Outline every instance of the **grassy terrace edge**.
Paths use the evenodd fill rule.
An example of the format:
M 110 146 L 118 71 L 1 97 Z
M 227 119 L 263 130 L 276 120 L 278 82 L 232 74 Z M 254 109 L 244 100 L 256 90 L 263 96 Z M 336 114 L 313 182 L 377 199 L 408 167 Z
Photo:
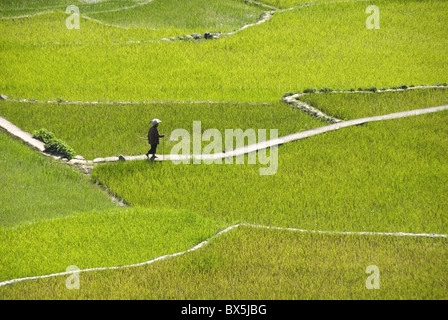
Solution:
M 50 218 L 72 215 L 85 211 L 111 209 L 116 208 L 116 204 L 111 199 L 108 194 L 93 184 L 84 176 L 72 168 L 57 162 L 50 158 L 44 157 L 21 142 L 0 130 L 0 181 L 0 194 L 1 212 L 0 227 L 12 227 L 22 224 L 44 220 Z
M 149 260 L 164 255 L 189 249 L 215 234 L 224 225 L 184 210 L 165 210 L 161 211 L 138 207 L 134 208 L 119 208 L 86 212 L 62 218 L 56 218 L 12 228 L 0 228 L 0 241 L 1 265 L 0 282 L 18 278 L 39 276 L 56 273 L 65 272 L 67 267 L 74 265 L 80 269 L 99 268 L 121 266 Z
M 151 203 L 161 208 L 187 208 L 192 211 L 214 219 L 222 219 L 231 224 L 243 221 L 256 224 L 328 230 L 447 233 L 447 223 L 443 208 L 447 205 L 445 196 L 448 174 L 445 155 L 447 151 L 448 139 L 446 122 L 447 110 L 431 114 L 356 126 L 283 145 L 278 150 L 278 171 L 270 176 L 259 176 L 260 164 L 246 165 L 193 164 L 151 163 L 140 161 L 108 164 L 95 167 L 93 177 L 132 205 L 150 205 L 146 194 L 151 193 Z
M 384 10 L 383 18 L 391 22 L 379 30 L 367 30 L 365 26 L 365 2 L 336 3 L 291 10 L 274 16 L 267 22 L 225 39 L 198 43 L 182 42 L 139 44 L 124 44 L 119 41 L 130 36 L 118 35 L 119 43 L 113 44 L 107 42 L 97 45 L 63 45 L 35 46 L 31 44 L 44 37 L 32 24 L 41 22 L 36 18 L 31 19 L 30 33 L 26 33 L 22 43 L 17 43 L 21 37 L 8 36 L 16 33 L 13 27 L 1 24 L 7 37 L 3 41 L 4 80 L 0 84 L 0 91 L 14 98 L 31 97 L 41 100 L 127 100 L 200 100 L 277 101 L 282 94 L 288 91 L 302 90 L 311 86 L 343 87 L 390 86 L 400 83 L 424 83 L 447 82 L 444 72 L 448 55 L 443 28 L 433 27 L 442 23 L 443 17 L 439 12 L 446 12 L 447 2 L 434 1 L 427 7 L 427 2 L 403 1 L 377 1 Z M 100 40 L 109 37 L 103 28 L 91 23 L 85 23 L 86 34 Z M 64 30 L 56 28 L 51 40 L 56 42 L 74 36 Z M 73 72 L 81 64 L 83 72 Z M 35 82 L 45 76 L 46 82 Z M 353 21 L 359 21 L 354 31 Z M 98 69 L 104 65 L 108 65 L 107 69 Z M 125 54 L 127 61 L 120 61 Z M 232 72 L 226 65 L 233 65 Z M 410 11 L 412 16 L 402 13 Z M 346 77 L 350 73 L 350 82 Z
M 285 231 L 241 227 L 224 234 L 199 250 L 153 264 L 128 268 L 81 273 L 82 290 L 67 290 L 65 286 L 67 275 L 18 283 L 0 288 L 3 298 L 11 299 L 115 299 L 303 299 L 446 299 L 446 284 L 443 280 L 448 268 L 444 262 L 448 241 L 444 239 L 368 236 L 310 234 Z M 366 268 L 369 264 L 377 266 L 380 271 L 380 290 L 366 290 Z

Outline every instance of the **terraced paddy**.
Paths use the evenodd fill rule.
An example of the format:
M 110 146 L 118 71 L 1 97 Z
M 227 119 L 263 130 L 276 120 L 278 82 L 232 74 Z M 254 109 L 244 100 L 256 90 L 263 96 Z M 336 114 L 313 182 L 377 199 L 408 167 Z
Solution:
M 447 38 L 445 25 L 448 10 L 446 1 L 347 1 L 313 2 L 281 0 L 247 1 L 231 0 L 221 1 L 47 1 L 3 1 L 0 5 L 0 94 L 0 116 L 29 133 L 44 127 L 88 160 L 66 161 L 35 150 L 4 132 L 0 132 L 0 296 L 3 300 L 42 299 L 231 299 L 291 300 L 312 299 L 447 299 L 447 271 L 448 141 Z M 157 152 L 168 154 L 177 143 L 167 139 L 178 128 L 192 135 L 193 121 L 201 121 L 201 135 L 208 129 L 224 130 L 277 129 L 280 137 L 326 127 L 333 121 L 341 128 L 280 144 L 266 153 L 271 156 L 278 152 L 274 174 L 260 175 L 264 163 L 249 164 L 250 154 L 244 154 L 244 163 L 175 164 L 170 161 L 138 160 L 149 148 L 144 140 L 152 118 L 162 119 L 159 130 L 167 136 Z M 429 113 L 344 127 L 349 120 L 438 107 Z M 65 8 L 75 4 L 80 10 L 80 29 L 67 29 Z M 372 4 L 380 9 L 380 29 L 366 29 L 366 8 Z M 368 267 L 380 270 L 376 289 L 369 289 Z M 134 161 L 94 162 L 89 160 L 123 154 Z M 79 273 L 80 290 L 68 288 L 66 279 Z M 256 135 L 260 141 L 273 138 Z M 266 151 L 256 150 L 257 159 Z M 201 141 L 201 150 L 209 141 Z M 78 271 L 66 271 L 74 265 Z

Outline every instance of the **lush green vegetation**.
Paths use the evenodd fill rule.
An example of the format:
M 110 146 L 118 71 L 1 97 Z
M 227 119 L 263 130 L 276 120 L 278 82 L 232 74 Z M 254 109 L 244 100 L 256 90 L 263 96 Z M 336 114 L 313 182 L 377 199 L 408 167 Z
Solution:
M 34 38 L 39 43 L 46 43 L 41 37 L 48 38 L 57 30 L 59 37 L 59 42 L 68 42 L 60 40 L 60 36 L 69 37 L 74 36 L 79 37 L 84 44 L 91 41 L 92 37 L 107 37 L 109 42 L 111 41 L 107 34 L 111 31 L 109 27 L 99 28 L 96 36 L 90 34 L 94 28 L 98 28 L 98 21 L 101 24 L 112 25 L 119 28 L 136 28 L 139 30 L 125 34 L 129 39 L 129 34 L 139 35 L 141 39 L 160 39 L 164 37 L 178 36 L 186 34 L 212 32 L 226 32 L 235 30 L 246 24 L 252 23 L 258 20 L 262 13 L 262 8 L 237 0 L 208 0 L 204 6 L 204 0 L 174 0 L 132 1 L 103 1 L 95 3 L 89 3 L 74 1 L 64 1 L 53 4 L 40 2 L 12 3 L 7 2 L 0 5 L 1 15 L 15 16 L 27 13 L 46 12 L 41 17 L 37 16 L 32 18 L 33 22 L 32 27 L 29 23 L 29 19 L 21 19 L 12 21 L 2 21 L 8 25 L 21 25 L 21 32 L 25 33 L 28 28 L 36 29 L 39 25 L 44 27 L 40 30 L 34 30 L 33 34 L 39 33 L 39 37 Z M 81 20 L 82 28 L 73 32 L 66 32 L 60 28 L 65 26 L 65 20 L 69 16 L 64 12 L 68 5 L 76 5 L 79 9 L 80 14 L 87 19 L 94 18 L 97 22 L 90 23 L 84 19 Z M 111 30 L 114 34 L 124 34 L 117 30 Z M 58 38 L 54 37 L 47 41 L 54 41 Z
M 391 113 L 419 109 L 448 104 L 448 88 L 437 88 L 435 89 L 427 89 L 409 90 L 396 92 L 370 93 L 336 93 L 314 94 L 303 96 L 299 99 L 328 114 L 340 119 L 346 120 L 386 114 Z
M 80 8 L 80 13 L 88 13 L 102 11 L 116 10 L 122 8 L 133 6 L 147 2 L 149 0 L 119 0 L 97 1 L 62 0 L 2 0 L 0 3 L 0 17 L 12 17 L 49 11 L 59 11 L 64 12 L 68 5 L 75 5 Z
M 255 22 L 262 12 L 261 8 L 257 6 L 248 6 L 244 1 L 234 0 L 208 0 L 205 5 L 204 0 L 166 0 L 160 1 L 156 0 L 147 5 L 138 7 L 132 10 L 125 10 L 106 13 L 89 14 L 90 17 L 115 25 L 161 29 L 167 29 L 172 28 L 188 30 L 197 30 L 195 32 L 225 32 L 234 30 L 239 28 L 246 24 Z
M 45 152 L 59 156 L 66 157 L 69 161 L 76 156 L 76 152 L 62 140 L 56 138 L 53 133 L 43 128 L 34 131 L 32 137 L 45 143 Z
M 261 1 L 257 1 L 268 5 L 276 6 L 275 7 L 284 9 L 287 8 L 291 8 L 299 5 L 319 3 L 319 1 L 315 1 L 311 0 L 312 1 L 302 0 L 265 0 Z M 338 1 L 342 1 L 340 0 L 335 0 Z
M 219 40 L 159 41 L 164 38 L 195 33 L 235 30 L 258 19 L 267 7 L 240 0 L 115 0 L 107 1 L 3 0 L 0 4 L 0 92 L 13 99 L 0 101 L 0 114 L 29 133 L 44 127 L 53 133 L 35 132 L 44 142 L 59 137 L 86 158 L 142 154 L 149 149 L 145 138 L 152 118 L 163 119 L 159 129 L 167 136 L 176 128 L 192 132 L 193 121 L 201 121 L 201 132 L 214 127 L 224 135 L 225 129 L 278 129 L 279 136 L 321 126 L 322 122 L 278 100 L 287 92 L 309 92 L 301 99 L 327 113 L 343 120 L 448 104 L 447 88 L 386 93 L 375 92 L 384 87 L 446 83 L 448 1 L 439 0 L 311 1 L 301 0 L 261 0 L 266 4 L 294 10 L 276 11 L 268 21 Z M 272 152 L 269 164 L 234 164 L 174 164 L 170 162 L 130 161 L 96 166 L 90 179 L 74 169 L 46 157 L 0 132 L 0 280 L 62 272 L 70 265 L 85 268 L 131 265 L 190 248 L 227 226 L 240 222 L 314 230 L 435 233 L 447 234 L 448 176 L 448 110 L 439 113 L 350 127 L 283 145 L 278 148 L 278 166 L 274 175 L 260 175 L 259 169 L 275 165 Z M 199 250 L 145 266 L 81 273 L 81 290 L 67 290 L 66 275 L 0 287 L 1 299 L 404 299 L 447 299 L 447 238 L 317 234 L 239 226 L 215 239 Z M 65 7 L 77 4 L 83 16 L 79 29 L 67 30 Z M 366 290 L 366 266 L 379 266 L 381 290 Z M 370 4 L 380 7 L 380 29 L 366 29 L 366 9 Z M 95 182 L 103 184 L 132 207 L 119 208 Z M 370 93 L 331 94 L 331 89 L 367 88 Z M 17 102 L 25 98 L 56 103 Z M 175 142 L 165 142 L 165 153 L 169 153 Z M 25 19 L 16 16 L 42 13 Z M 75 102 L 100 101 L 91 105 Z M 193 103 L 212 100 L 223 103 Z
M 447 299 L 446 265 L 447 239 L 371 236 L 323 235 L 274 230 L 257 229 L 242 227 L 220 236 L 203 249 L 143 267 L 80 273 L 80 290 L 67 290 L 65 286 L 66 276 L 55 277 L 20 283 L 0 288 L 1 296 L 7 299 L 89 299 L 93 297 L 97 299 L 443 299 Z M 367 290 L 366 285 L 367 275 L 366 267 L 374 264 L 379 270 L 379 290 Z
M 347 0 L 335 0 L 327 1 L 307 0 L 265 0 L 261 1 L 257 1 L 257 2 L 276 7 L 277 8 L 283 9 L 292 8 L 298 6 L 319 5 L 324 5 L 327 3 L 347 2 Z M 364 0 L 353 0 L 353 2 L 358 1 L 366 1 Z
M 0 227 L 10 227 L 51 218 L 77 214 L 95 209 L 111 209 L 116 207 L 106 192 L 102 191 L 99 187 L 90 183 L 89 179 L 78 172 L 73 168 L 57 163 L 50 158 L 44 157 L 27 146 L 0 131 L 0 223 Z
M 140 41 L 145 42 L 147 46 L 149 40 L 158 40 L 164 37 L 178 36 L 186 33 L 195 32 L 192 30 L 183 30 L 175 28 L 163 29 L 142 28 L 134 29 L 130 29 L 108 26 L 100 22 L 94 21 L 89 18 L 84 17 L 80 19 L 80 29 L 71 30 L 66 28 L 66 24 L 67 14 L 60 12 L 56 12 L 29 18 L 4 20 L 0 21 L 0 28 L 4 33 L 0 43 L 5 47 L 13 48 L 16 47 L 24 47 L 28 50 L 40 50 L 39 48 L 46 46 L 54 47 L 63 45 L 70 46 L 76 51 L 84 47 L 89 46 L 113 45 L 114 48 L 119 44 L 131 43 L 133 41 Z
M 119 31 L 84 20 L 80 30 L 65 29 L 65 16 L 61 14 L 57 27 L 52 30 L 43 23 L 44 16 L 34 17 L 23 22 L 1 21 L 2 42 L 0 90 L 9 96 L 22 98 L 106 101 L 176 100 L 263 101 L 277 101 L 285 92 L 323 86 L 337 88 L 393 86 L 399 84 L 429 84 L 446 82 L 447 35 L 444 29 L 448 7 L 447 1 L 373 1 L 382 8 L 380 30 L 368 30 L 365 25 L 366 18 L 365 9 L 370 2 L 355 2 L 318 5 L 275 14 L 270 21 L 245 30 L 231 37 L 215 41 L 130 44 L 129 40 L 145 40 L 139 34 L 139 30 L 124 30 L 110 42 L 102 40 Z M 41 34 L 52 33 L 52 41 L 62 43 L 68 38 L 73 39 L 79 35 L 78 31 L 85 32 L 86 36 L 81 41 L 98 38 L 106 44 L 78 44 L 33 46 L 49 38 Z M 30 25 L 29 32 L 19 37 L 23 23 Z
M 283 103 L 264 105 L 239 104 L 235 103 L 228 104 L 186 103 L 156 103 L 125 105 L 93 105 L 59 104 L 24 103 L 5 101 L 0 103 L 0 115 L 11 121 L 26 131 L 31 132 L 39 128 L 44 127 L 66 142 L 87 159 L 91 159 L 122 154 L 127 155 L 145 154 L 149 148 L 148 143 L 139 137 L 146 137 L 150 126 L 149 121 L 155 117 L 163 120 L 158 131 L 167 134 L 165 144 L 165 153 L 169 154 L 172 147 L 178 142 L 169 142 L 169 135 L 173 130 L 183 128 L 192 134 L 193 126 L 193 121 L 201 121 L 202 132 L 210 128 L 218 129 L 224 137 L 225 129 L 266 129 L 269 139 L 269 129 L 278 129 L 279 136 L 288 134 L 321 126 L 322 122 L 311 118 L 299 111 Z M 162 153 L 163 149 L 159 148 L 158 152 Z M 209 143 L 204 141 L 203 146 Z
M 259 175 L 259 168 L 266 165 L 185 165 L 176 165 L 172 163 L 149 163 L 144 161 L 129 163 L 118 163 L 96 167 L 92 176 L 133 205 L 149 206 L 160 209 L 173 208 L 187 209 L 205 216 L 233 223 L 240 221 L 270 225 L 326 230 L 426 232 L 446 233 L 448 229 L 446 212 L 448 188 L 448 168 L 447 164 L 448 140 L 447 111 L 439 113 L 348 128 L 281 146 L 278 150 L 278 170 L 275 175 L 263 176 Z
M 118 209 L 112 210 L 91 212 L 76 216 L 71 216 L 60 219 L 53 219 L 12 229 L 0 229 L 0 265 L 1 269 L 0 281 L 22 277 L 64 272 L 68 266 L 75 265 L 80 269 L 126 265 L 149 260 L 159 256 L 186 250 L 210 237 L 218 231 L 220 224 L 192 213 L 183 211 L 157 211 L 140 208 Z

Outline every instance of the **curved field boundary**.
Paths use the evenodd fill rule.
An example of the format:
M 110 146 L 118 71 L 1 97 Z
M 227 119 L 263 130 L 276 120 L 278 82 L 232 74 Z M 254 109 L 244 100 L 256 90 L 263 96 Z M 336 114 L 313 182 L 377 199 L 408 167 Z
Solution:
M 30 133 L 24 131 L 10 122 L 4 118 L 0 116 L 0 130 L 4 131 L 14 137 L 20 140 L 32 148 L 37 150 L 42 154 L 53 158 L 60 161 L 63 157 L 50 154 L 45 152 L 45 145 L 43 142 L 32 137 Z M 101 189 L 102 189 L 110 196 L 111 200 L 121 207 L 129 205 L 122 199 L 121 199 L 109 191 L 105 186 L 99 185 Z M 87 165 L 90 164 L 87 161 L 77 168 L 86 174 L 91 174 L 91 168 Z M 79 155 L 76 160 L 79 160 Z
M 362 2 L 366 2 L 371 0 L 355 0 L 337 1 L 317 2 L 301 4 L 288 8 L 282 9 L 271 6 L 260 2 L 247 0 L 246 2 L 250 4 L 268 8 L 271 11 L 265 11 L 259 20 L 251 24 L 245 25 L 235 31 L 224 33 L 218 33 L 194 34 L 169 38 L 165 38 L 156 40 L 129 41 L 123 42 L 126 44 L 132 44 L 136 43 L 138 44 L 168 41 L 166 42 L 177 41 L 209 39 L 217 39 L 223 37 L 231 36 L 250 27 L 252 27 L 263 23 L 271 19 L 274 13 L 281 13 L 293 10 L 298 8 L 302 8 L 319 5 L 325 5 L 339 3 Z M 108 27 L 112 27 L 122 29 L 129 29 L 131 27 L 109 24 L 100 20 L 89 17 L 88 14 L 92 14 L 115 12 L 131 9 L 151 3 L 153 0 L 150 0 L 131 6 L 102 11 L 90 12 L 86 14 L 80 14 L 82 18 Z M 55 10 L 51 10 L 28 15 L 17 16 L 13 17 L 0 17 L 0 20 L 4 20 L 28 18 L 45 14 L 51 14 L 56 12 Z M 73 44 L 71 43 L 66 43 L 52 42 L 50 43 L 35 43 L 34 45 L 61 45 Z M 77 45 L 81 45 L 84 43 L 72 43 Z
M 239 227 L 247 227 L 269 229 L 284 231 L 289 231 L 305 233 L 312 233 L 332 235 L 348 235 L 371 236 L 387 236 L 410 237 L 448 238 L 448 234 L 419 233 L 389 232 L 369 232 L 329 231 L 311 230 L 292 228 L 286 228 L 251 224 L 247 223 L 240 223 L 228 227 L 220 231 L 211 237 L 203 241 L 190 249 L 171 254 L 165 255 L 143 262 L 122 266 L 104 267 L 92 268 L 56 273 L 46 275 L 18 278 L 0 282 L 0 287 L 28 280 L 34 280 L 66 275 L 76 274 L 76 273 L 96 271 L 112 270 L 135 267 L 146 265 L 178 256 L 194 251 L 198 250 L 208 244 L 214 239 L 229 231 Z
M 2 100 L 24 103 L 60 104 L 89 105 L 95 105 L 99 104 L 110 105 L 144 104 L 229 104 L 262 105 L 271 105 L 273 102 L 252 102 L 230 101 L 195 100 L 153 100 L 131 101 L 81 101 L 59 100 L 38 100 L 33 98 L 29 99 L 12 98 L 2 94 Z M 286 103 L 293 103 L 296 101 L 304 102 L 300 101 L 300 97 L 309 95 L 324 94 L 351 93 L 349 94 L 358 93 L 371 94 L 375 93 L 392 92 L 400 92 L 409 90 L 424 89 L 443 88 L 448 89 L 448 85 L 442 84 L 438 84 L 434 85 L 424 85 L 404 88 L 386 89 L 383 90 L 379 89 L 375 92 L 367 90 L 333 90 L 329 92 L 318 92 L 308 93 L 300 92 L 282 97 L 282 101 Z
M 258 1 L 250 0 L 244 0 L 244 2 L 257 6 L 258 6 L 270 9 L 271 10 L 280 10 L 280 8 Z
M 300 100 L 301 95 L 302 96 L 307 94 L 304 93 L 300 93 L 282 98 L 282 102 L 283 101 L 288 104 L 304 112 L 309 114 L 314 117 L 321 119 L 324 121 L 328 122 L 333 123 L 341 122 L 342 120 L 331 116 L 326 114 L 322 111 L 313 107 L 306 103 Z
M 18 16 L 6 17 L 0 17 L 0 20 L 11 20 L 18 19 L 31 18 L 37 16 L 49 14 L 52 14 L 56 12 L 53 10 L 46 10 L 48 11 L 44 11 L 31 14 L 22 15 Z
M 93 11 L 89 12 L 89 14 L 108 13 L 117 12 L 125 10 L 133 9 L 139 7 L 144 6 L 154 1 L 155 0 L 146 0 L 146 1 L 138 3 L 135 4 L 135 5 L 113 9 L 98 11 Z
M 1 129 L 9 134 L 14 137 L 20 140 L 29 146 L 30 146 L 35 149 L 42 153 L 44 153 L 45 148 L 45 144 L 41 141 L 33 138 L 31 134 L 27 132 L 24 131 L 10 122 L 4 118 L 0 116 L 0 129 Z
M 195 159 L 202 160 L 214 160 L 240 156 L 246 154 L 273 147 L 277 147 L 283 144 L 317 135 L 347 127 L 360 125 L 371 122 L 389 120 L 438 112 L 448 110 L 448 105 L 433 107 L 400 112 L 385 115 L 362 118 L 338 122 L 329 125 L 316 128 L 291 134 L 277 138 L 245 146 L 228 151 L 219 153 L 202 155 L 157 155 L 160 157 L 158 161 L 178 161 Z M 0 128 L 41 152 L 44 153 L 42 143 L 38 140 L 32 138 L 31 134 L 25 132 L 2 117 L 0 117 Z M 113 156 L 104 158 L 97 158 L 93 160 L 77 159 L 72 159 L 67 163 L 75 165 L 91 165 L 96 163 L 120 161 L 120 156 Z M 128 161 L 143 160 L 147 159 L 146 155 L 139 155 L 135 156 L 121 156 Z
M 448 110 L 448 105 L 444 105 L 442 106 L 434 107 L 401 112 L 384 115 L 344 121 L 325 126 L 288 135 L 258 143 L 245 146 L 229 151 L 219 153 L 203 155 L 158 155 L 162 159 L 158 161 L 178 161 L 194 159 L 207 160 L 213 160 L 234 157 L 273 147 L 279 146 L 283 144 L 321 134 L 332 131 L 338 130 L 342 128 L 354 126 L 372 122 L 388 120 L 414 116 Z M 95 158 L 92 163 L 119 161 L 119 157 L 109 157 L 105 158 Z M 129 161 L 136 160 L 145 160 L 148 158 L 144 155 L 137 156 L 124 156 L 124 159 Z M 82 163 L 82 160 L 71 160 L 72 163 Z
M 342 120 L 332 116 L 326 114 L 322 111 L 311 106 L 305 102 L 301 100 L 301 97 L 309 95 L 322 94 L 354 94 L 358 93 L 367 94 L 379 93 L 390 92 L 398 92 L 410 90 L 420 89 L 443 88 L 448 88 L 445 84 L 441 85 L 418 86 L 402 88 L 388 89 L 379 89 L 375 91 L 365 90 L 333 90 L 329 92 L 313 92 L 311 93 L 301 92 L 287 96 L 282 97 L 282 101 L 295 107 L 312 116 L 320 119 L 327 122 L 334 123 L 340 122 L 344 120 Z
M 125 268 L 136 267 L 150 264 L 159 261 L 185 254 L 186 253 L 197 250 L 201 248 L 207 244 L 213 239 L 230 230 L 239 226 L 240 225 L 233 225 L 219 232 L 210 238 L 203 241 L 197 245 L 187 250 L 179 252 L 158 257 L 151 260 L 139 263 L 124 266 L 106 267 L 92 268 L 73 271 L 69 271 L 40 276 L 28 277 L 21 278 L 3 281 L 4 282 L 0 282 L 0 287 L 18 282 L 21 282 L 27 280 L 33 280 L 47 278 L 57 276 L 74 274 L 75 273 L 97 271 L 108 270 L 112 270 Z
M 99 104 L 110 105 L 125 105 L 132 104 L 130 105 L 141 104 L 230 104 L 237 105 L 241 104 L 248 105 L 270 105 L 273 103 L 267 102 L 249 102 L 227 101 L 196 100 L 185 100 L 181 101 L 177 100 L 154 100 L 132 101 L 74 101 L 62 100 L 58 101 L 54 100 L 48 100 L 26 99 L 7 98 L 3 100 L 24 103 L 30 103 L 53 104 L 86 105 L 95 105 Z
M 232 32 L 226 33 L 214 33 L 212 37 L 216 39 L 222 36 L 229 36 L 234 34 L 247 28 L 263 23 L 271 18 L 274 12 L 282 12 L 294 9 L 295 7 L 290 8 L 281 10 L 280 9 L 256 2 L 249 1 L 247 2 L 251 4 L 270 8 L 272 10 L 263 13 L 261 19 L 251 24 L 247 24 L 236 30 Z M 86 13 L 87 14 L 80 13 L 80 15 L 83 19 L 91 21 L 108 27 L 112 27 L 122 29 L 131 29 L 131 27 L 122 26 L 120 25 L 110 24 L 94 18 L 90 17 L 89 14 L 95 14 L 115 12 L 132 9 L 149 4 L 155 0 L 147 0 L 147 1 L 131 6 L 101 11 L 94 11 Z M 0 17 L 0 20 L 10 20 L 27 18 L 31 18 L 37 16 L 48 14 L 52 14 L 56 12 L 56 10 L 50 10 L 32 14 L 10 17 Z M 157 40 L 131 41 L 124 42 L 128 44 L 135 43 L 148 43 L 164 41 L 183 40 L 178 37 L 174 37 L 170 39 L 165 38 Z M 186 41 L 193 38 L 191 35 L 186 37 Z M 54 45 L 61 44 L 65 45 L 68 43 L 59 43 L 50 43 Z M 302 5 L 298 7 L 309 6 L 307 5 Z M 357 1 L 366 1 L 364 0 L 354 0 Z M 75 43 L 78 44 L 83 44 L 81 43 Z
M 142 6 L 146 5 L 154 1 L 155 0 L 146 0 L 146 1 L 138 3 L 135 4 L 135 5 L 106 10 L 88 12 L 92 14 L 103 13 L 120 12 L 118 11 L 133 9 Z M 4 17 L 0 17 L 0 20 L 21 19 L 24 18 L 29 18 L 45 14 L 51 14 L 57 12 L 57 10 L 49 10 L 47 11 L 43 11 L 31 14 L 24 15 L 18 16 Z
M 88 20 L 98 24 L 100 24 L 104 26 L 109 27 L 120 29 L 128 30 L 132 28 L 120 25 L 110 24 L 97 19 L 91 17 L 86 15 L 87 14 L 81 14 L 80 17 L 81 17 L 85 20 Z M 67 43 L 54 42 L 53 44 L 57 45 L 58 44 L 62 44 L 66 45 Z M 84 43 L 78 42 L 80 43 L 76 43 L 76 44 L 81 45 Z M 43 44 L 39 44 L 42 45 L 47 45 L 50 43 L 45 43 Z
M 234 31 L 225 33 L 210 33 L 210 38 L 217 39 L 223 37 L 231 36 L 246 29 L 263 23 L 271 19 L 274 13 L 281 13 L 293 10 L 299 8 L 304 8 L 312 6 L 321 5 L 333 4 L 338 3 L 363 2 L 372 1 L 370 0 L 353 0 L 339 1 L 335 1 L 319 2 L 300 4 L 289 8 L 281 9 L 268 5 L 255 1 L 245 1 L 248 3 L 268 8 L 271 10 L 269 11 L 265 11 L 259 20 L 253 23 L 245 25 L 238 29 Z M 169 39 L 165 38 L 158 40 L 134 41 L 127 41 L 126 44 L 135 43 L 145 43 L 165 41 L 172 41 L 198 39 L 200 39 L 192 35 L 190 35 L 183 37 L 173 37 Z M 90 18 L 86 15 L 83 15 L 91 20 L 104 25 L 114 27 L 121 27 L 119 26 L 111 25 L 95 19 Z M 201 39 L 206 38 L 204 33 L 200 38 Z M 154 1 L 151 0 L 147 3 Z M 126 28 L 125 26 L 120 28 Z
M 246 223 L 241 223 L 240 226 L 246 226 L 256 228 L 272 229 L 276 230 L 287 231 L 292 231 L 306 233 L 312 233 L 332 235 L 358 235 L 365 236 L 363 235 L 372 236 L 393 236 L 416 237 L 444 238 L 448 238 L 448 234 L 424 233 L 416 233 L 394 232 L 374 232 L 364 231 L 366 232 L 360 231 L 359 232 L 353 231 L 330 231 L 316 230 L 312 230 L 293 228 L 280 227 L 259 225 Z
M 244 25 L 240 28 L 230 32 L 224 33 L 216 33 L 212 32 L 203 34 L 199 34 L 195 33 L 189 35 L 181 36 L 175 36 L 170 38 L 166 38 L 150 40 L 132 40 L 121 42 L 119 43 L 124 44 L 141 44 L 161 42 L 184 41 L 198 41 L 206 39 L 218 39 L 222 37 L 232 36 L 233 35 L 248 28 L 261 24 L 271 19 L 271 18 L 275 12 L 281 12 L 286 11 L 292 9 L 287 9 L 280 11 L 268 11 L 263 13 L 259 20 L 251 24 Z M 105 26 L 110 27 L 128 30 L 133 28 L 120 25 L 110 24 L 94 18 L 90 17 L 86 14 L 81 14 L 82 18 Z M 83 45 L 86 43 L 80 42 L 47 42 L 43 43 L 34 43 L 33 45 L 37 46 L 54 45 Z M 50 14 L 54 12 L 50 12 L 40 13 L 43 14 Z M 23 16 L 24 19 L 28 16 Z

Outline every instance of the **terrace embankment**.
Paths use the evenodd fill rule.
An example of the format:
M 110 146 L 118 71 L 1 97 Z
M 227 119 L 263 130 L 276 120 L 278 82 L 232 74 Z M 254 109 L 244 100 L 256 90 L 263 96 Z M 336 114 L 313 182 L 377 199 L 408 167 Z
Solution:
M 209 160 L 232 157 L 250 153 L 298 140 L 343 128 L 359 125 L 370 122 L 389 120 L 437 112 L 448 109 L 448 104 L 440 106 L 394 113 L 378 116 L 362 118 L 345 121 L 336 121 L 329 125 L 295 133 L 235 149 L 209 155 L 165 155 L 157 161 L 164 161 L 168 160 L 175 161 L 181 161 L 187 159 L 205 159 Z M 101 158 L 97 158 L 93 160 L 87 160 L 79 158 L 70 160 L 61 159 L 71 165 L 81 166 L 92 166 L 97 163 L 112 162 L 123 160 L 127 161 L 142 160 L 148 159 L 145 155 L 129 156 L 121 156 L 116 156 Z M 14 126 L 8 121 L 2 118 L 4 122 L 0 122 L 2 129 L 25 142 L 29 141 L 28 134 L 16 135 L 17 130 L 23 131 Z M 45 154 L 44 150 L 39 151 Z

